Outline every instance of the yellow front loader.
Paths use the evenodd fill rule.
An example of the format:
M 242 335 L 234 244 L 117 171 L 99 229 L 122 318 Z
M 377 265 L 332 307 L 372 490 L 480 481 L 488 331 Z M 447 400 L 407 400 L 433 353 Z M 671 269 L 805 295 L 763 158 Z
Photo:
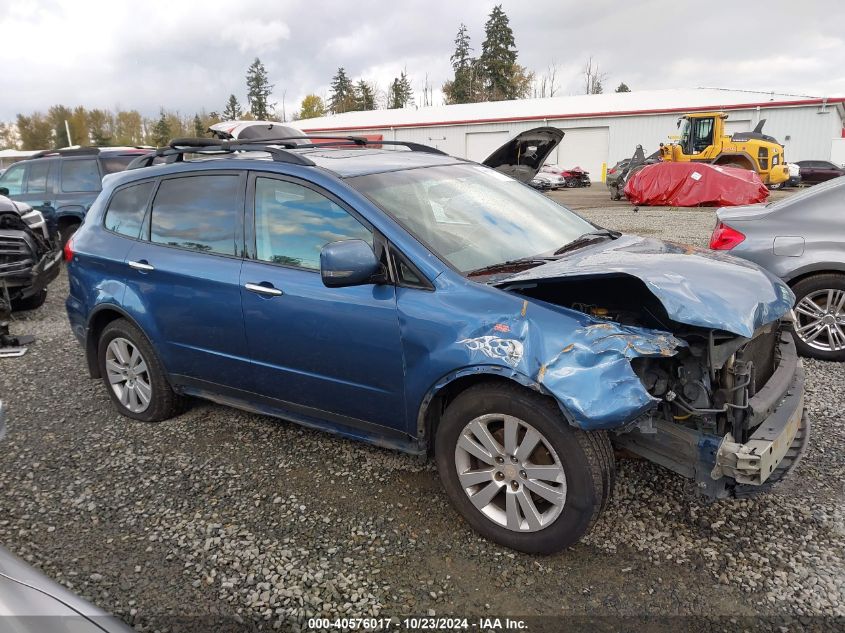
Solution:
M 789 179 L 788 169 L 784 157 L 784 148 L 772 137 L 761 133 L 765 119 L 761 120 L 753 132 L 741 132 L 728 136 L 725 132 L 725 121 L 729 115 L 722 112 L 687 114 L 680 118 L 678 124 L 680 134 L 677 141 L 660 147 L 660 158 L 664 161 L 703 162 L 749 169 L 757 172 L 763 182 L 771 188 L 778 188 Z

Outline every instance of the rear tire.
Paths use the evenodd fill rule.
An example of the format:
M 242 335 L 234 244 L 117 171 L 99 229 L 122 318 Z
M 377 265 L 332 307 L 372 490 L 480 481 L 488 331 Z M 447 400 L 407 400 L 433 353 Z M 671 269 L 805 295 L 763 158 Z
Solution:
M 435 440 L 435 456 L 439 474 L 450 501 L 473 529 L 492 541 L 521 552 L 551 554 L 572 545 L 590 530 L 611 497 L 615 476 L 615 464 L 612 448 L 605 431 L 584 432 L 570 426 L 553 401 L 516 385 L 486 383 L 472 387 L 459 395 L 447 408 L 440 422 Z M 479 446 L 482 426 L 496 442 L 493 451 L 482 452 L 483 460 L 466 449 L 477 450 L 468 440 Z M 510 442 L 507 436 L 509 423 L 517 428 Z M 529 437 L 539 436 L 536 447 L 531 450 Z
M 119 412 L 126 417 L 146 422 L 156 422 L 165 420 L 177 414 L 181 406 L 181 399 L 171 388 L 162 365 L 148 339 L 135 325 L 124 319 L 117 319 L 106 326 L 100 336 L 98 350 L 98 359 L 101 375 L 109 395 Z
M 75 232 L 79 229 L 80 225 L 79 223 L 70 223 L 59 227 L 58 232 L 61 247 L 64 248 L 67 243 L 71 238 Z
M 47 289 L 43 288 L 41 291 L 31 296 L 24 299 L 11 300 L 11 305 L 12 311 L 25 311 L 34 310 L 40 307 L 45 303 L 47 296 Z
M 796 320 L 793 331 L 797 349 L 801 355 L 816 359 L 841 362 L 845 360 L 845 275 L 829 273 L 810 276 L 797 282 L 792 288 L 796 297 L 795 308 Z

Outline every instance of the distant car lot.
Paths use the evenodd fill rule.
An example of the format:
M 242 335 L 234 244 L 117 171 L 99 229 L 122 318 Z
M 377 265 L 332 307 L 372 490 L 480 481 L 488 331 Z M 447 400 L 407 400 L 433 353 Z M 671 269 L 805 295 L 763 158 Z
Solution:
M 842 531 L 842 479 L 845 474 L 845 432 L 840 413 L 845 407 L 845 366 L 807 360 L 809 410 L 814 424 L 813 444 L 792 478 L 761 499 L 706 504 L 668 472 L 644 462 L 621 460 L 616 498 L 587 542 L 561 555 L 540 559 L 503 549 L 475 536 L 449 507 L 432 467 L 393 452 L 342 440 L 272 419 L 206 403 L 197 404 L 172 421 L 153 426 L 131 424 L 114 413 L 103 389 L 79 371 L 84 359 L 69 330 L 62 303 L 67 283 L 63 272 L 41 311 L 26 313 L 13 326 L 41 337 L 25 358 L 0 364 L 0 392 L 9 402 L 9 434 L 0 453 L 0 542 L 79 594 L 134 625 L 168 627 L 190 604 L 193 617 L 178 619 L 178 630 L 199 631 L 280 617 L 275 610 L 357 615 L 532 613 L 542 615 L 687 615 L 732 617 L 845 614 L 845 536 Z M 609 202 L 606 189 L 596 187 L 550 193 L 590 219 L 609 228 L 705 246 L 715 223 L 714 210 L 649 208 Z

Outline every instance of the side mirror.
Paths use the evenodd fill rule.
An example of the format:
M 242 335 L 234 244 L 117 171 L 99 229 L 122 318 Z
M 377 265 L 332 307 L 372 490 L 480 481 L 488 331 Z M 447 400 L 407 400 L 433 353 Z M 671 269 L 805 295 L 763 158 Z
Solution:
M 8 196 L 9 194 L 9 189 L 6 187 L 0 187 L 0 195 L 4 196 Z
M 367 242 L 357 239 L 348 239 L 327 244 L 321 249 L 320 258 L 322 283 L 327 287 L 344 287 L 364 285 L 380 281 L 382 268 L 371 247 Z

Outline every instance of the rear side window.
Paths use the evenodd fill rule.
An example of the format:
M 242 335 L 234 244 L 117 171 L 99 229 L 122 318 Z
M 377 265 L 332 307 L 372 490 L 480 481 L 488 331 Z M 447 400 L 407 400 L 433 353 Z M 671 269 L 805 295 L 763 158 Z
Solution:
M 154 185 L 153 181 L 124 188 L 116 192 L 112 198 L 105 215 L 105 228 L 120 234 L 135 238 L 139 236 L 148 200 Z
M 27 193 L 43 193 L 47 192 L 48 179 L 50 168 L 50 161 L 33 161 L 30 165 L 27 180 Z
M 139 154 L 132 155 L 112 156 L 100 159 L 104 174 L 116 173 L 125 170 L 131 161 L 135 159 Z
M 63 192 L 98 192 L 101 188 L 101 179 L 96 159 L 85 159 L 83 160 L 66 160 L 62 161 L 61 175 L 61 188 Z
M 342 208 L 324 196 L 306 187 L 289 182 L 265 178 L 257 178 L 255 189 L 255 226 L 257 259 L 264 261 L 316 270 L 320 270 L 320 251 L 325 244 L 335 241 L 350 239 L 361 239 L 373 245 L 373 233 Z
M 239 185 L 240 179 L 237 175 L 215 175 L 193 176 L 163 180 L 153 202 L 150 227 L 150 241 L 157 243 L 204 252 L 228 255 L 236 255 L 239 251 L 238 245 L 241 240 L 242 211 Z

